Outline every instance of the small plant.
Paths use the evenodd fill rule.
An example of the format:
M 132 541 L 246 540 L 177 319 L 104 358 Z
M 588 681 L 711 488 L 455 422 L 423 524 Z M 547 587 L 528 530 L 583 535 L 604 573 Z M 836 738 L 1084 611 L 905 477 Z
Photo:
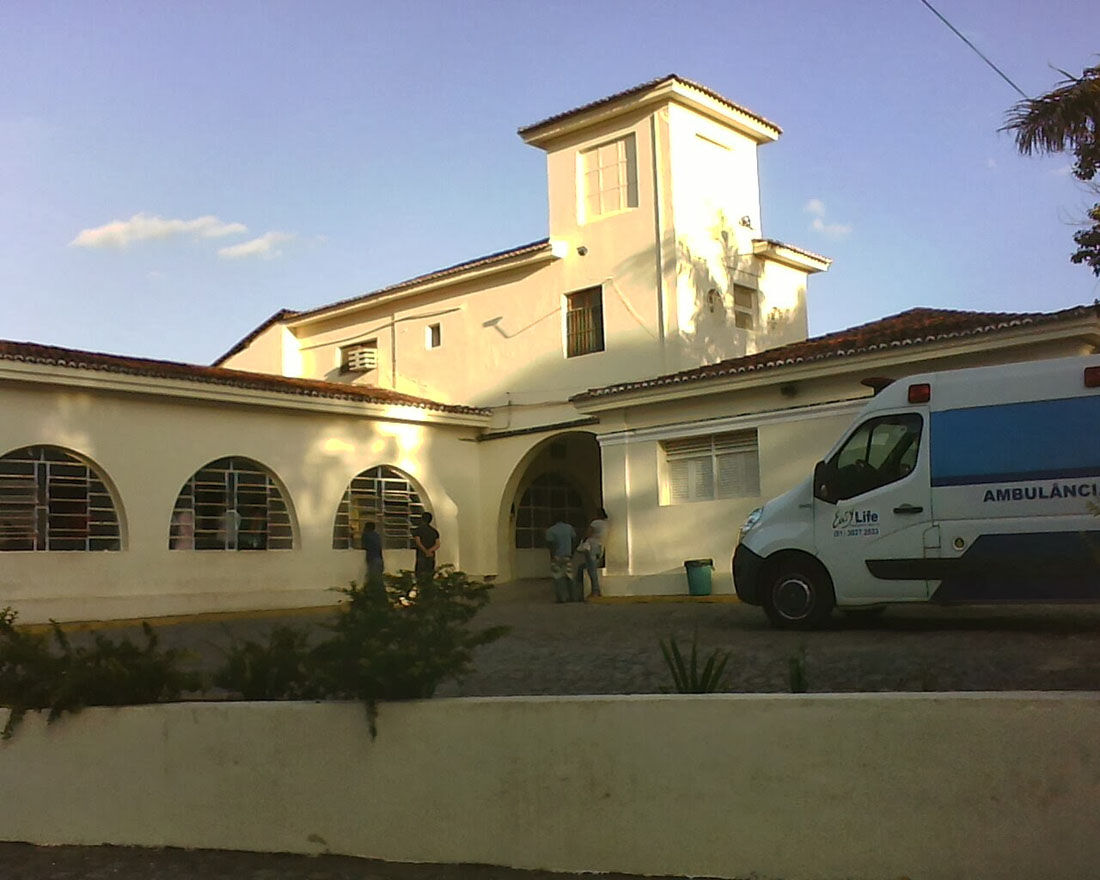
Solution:
M 127 638 L 117 642 L 97 633 L 91 646 L 74 646 L 57 621 L 51 621 L 52 647 L 50 636 L 16 628 L 16 611 L 6 607 L 0 614 L 0 705 L 8 706 L 11 711 L 1 736 L 7 740 L 28 710 L 48 709 L 47 721 L 52 723 L 65 712 L 76 712 L 87 706 L 111 706 L 145 704 L 176 699 L 184 692 L 200 689 L 199 675 L 179 668 L 185 653 L 174 649 L 161 650 L 156 632 L 146 623 L 142 624 L 146 644 L 139 647 Z
M 248 640 L 234 640 L 226 653 L 225 663 L 213 678 L 213 683 L 218 687 L 237 693 L 245 700 L 287 700 L 316 698 L 321 695 L 314 662 L 314 654 L 309 644 L 309 633 L 304 629 L 286 626 L 272 628 L 266 644 Z
M 418 585 L 411 571 L 385 576 L 385 590 L 352 584 L 341 590 L 345 597 L 341 613 L 329 628 L 331 636 L 310 647 L 307 632 L 285 626 L 271 631 L 267 645 L 249 641 L 235 643 L 227 654 L 226 663 L 214 678 L 215 683 L 248 699 L 353 699 L 362 701 L 366 707 L 372 736 L 376 735 L 377 702 L 385 700 L 430 698 L 442 681 L 463 677 L 471 668 L 475 648 L 504 636 L 507 626 L 473 630 L 468 625 L 489 600 L 490 585 L 474 580 L 450 566 L 443 566 L 429 583 Z
M 789 682 L 789 689 L 792 694 L 806 693 L 808 689 L 808 684 L 806 672 L 806 649 L 803 644 L 788 660 Z
M 474 580 L 451 566 L 442 566 L 431 581 L 418 586 L 413 572 L 406 571 L 386 576 L 384 593 L 353 584 L 342 591 L 347 599 L 344 612 L 332 626 L 333 637 L 316 648 L 316 660 L 327 696 L 356 699 L 365 704 L 373 737 L 376 733 L 377 702 L 383 700 L 421 699 L 431 697 L 440 683 L 449 679 L 460 679 L 471 669 L 474 650 L 505 635 L 509 628 L 500 626 L 474 631 L 468 625 L 490 599 L 491 585 Z
M 707 658 L 701 670 L 699 666 L 697 636 L 696 632 L 691 645 L 690 660 L 686 663 L 675 638 L 670 636 L 667 641 L 661 640 L 660 645 L 663 656 L 671 674 L 673 682 L 672 690 L 678 693 L 713 693 L 720 690 L 724 685 L 724 672 L 731 652 L 714 649 Z M 668 692 L 669 688 L 661 688 L 662 692 Z

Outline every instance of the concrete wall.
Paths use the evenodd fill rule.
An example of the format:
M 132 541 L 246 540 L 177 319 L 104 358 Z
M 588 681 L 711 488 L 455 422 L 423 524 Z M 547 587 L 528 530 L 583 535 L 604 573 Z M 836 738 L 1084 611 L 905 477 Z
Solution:
M 350 704 L 193 704 L 88 710 L 49 726 L 33 715 L 0 750 L 0 839 L 44 844 L 109 844 L 340 853 L 398 861 L 487 863 L 528 869 L 819 880 L 826 877 L 940 880 L 1093 877 L 1100 859 L 1100 828 L 1094 811 L 1100 799 L 1100 694 L 740 695 L 466 699 L 383 705 L 377 740 L 370 740 L 361 706 Z

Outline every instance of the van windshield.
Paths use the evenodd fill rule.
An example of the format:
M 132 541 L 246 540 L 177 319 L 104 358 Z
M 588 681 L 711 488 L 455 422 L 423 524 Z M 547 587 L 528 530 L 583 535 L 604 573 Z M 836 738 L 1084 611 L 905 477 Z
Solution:
M 896 481 L 908 475 L 915 467 L 918 455 L 923 422 L 921 415 L 916 413 L 904 413 L 871 419 L 860 426 L 830 461 L 830 475 L 827 488 L 827 500 L 836 501 L 848 499 Z

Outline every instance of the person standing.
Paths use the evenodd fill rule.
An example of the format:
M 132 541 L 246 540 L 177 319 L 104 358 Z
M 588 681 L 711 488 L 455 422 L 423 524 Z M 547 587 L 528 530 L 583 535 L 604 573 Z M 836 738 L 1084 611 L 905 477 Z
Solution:
M 365 553 L 367 577 L 366 584 L 369 591 L 380 596 L 384 591 L 383 576 L 384 568 L 382 539 L 376 528 L 375 522 L 369 521 L 363 525 L 361 545 Z
M 582 597 L 584 588 L 584 573 L 587 569 L 591 586 L 590 597 L 597 598 L 602 595 L 599 580 L 598 569 L 603 567 L 607 536 L 609 528 L 607 511 L 600 506 L 595 517 L 590 523 L 584 540 L 578 549 L 582 552 L 581 564 L 577 568 L 575 581 Z
M 440 545 L 440 534 L 431 524 L 433 516 L 430 512 L 424 512 L 421 516 L 419 526 L 412 532 L 412 536 L 416 553 L 415 566 L 415 574 L 417 583 L 423 585 L 429 583 L 434 575 L 436 564 L 436 554 Z
M 545 539 L 550 555 L 550 571 L 553 582 L 556 602 L 561 603 L 573 600 L 574 584 L 569 568 L 574 546 L 576 545 L 576 529 L 570 524 L 560 520 L 546 530 Z

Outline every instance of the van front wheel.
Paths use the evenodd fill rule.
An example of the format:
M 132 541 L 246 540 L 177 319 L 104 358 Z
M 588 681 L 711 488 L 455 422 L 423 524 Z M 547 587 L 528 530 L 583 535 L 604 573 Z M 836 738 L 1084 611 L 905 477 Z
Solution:
M 820 627 L 829 617 L 835 604 L 835 597 L 832 583 L 827 571 L 815 560 L 809 557 L 787 558 L 773 568 L 767 580 L 763 598 L 763 607 L 772 625 L 779 628 L 810 629 Z

